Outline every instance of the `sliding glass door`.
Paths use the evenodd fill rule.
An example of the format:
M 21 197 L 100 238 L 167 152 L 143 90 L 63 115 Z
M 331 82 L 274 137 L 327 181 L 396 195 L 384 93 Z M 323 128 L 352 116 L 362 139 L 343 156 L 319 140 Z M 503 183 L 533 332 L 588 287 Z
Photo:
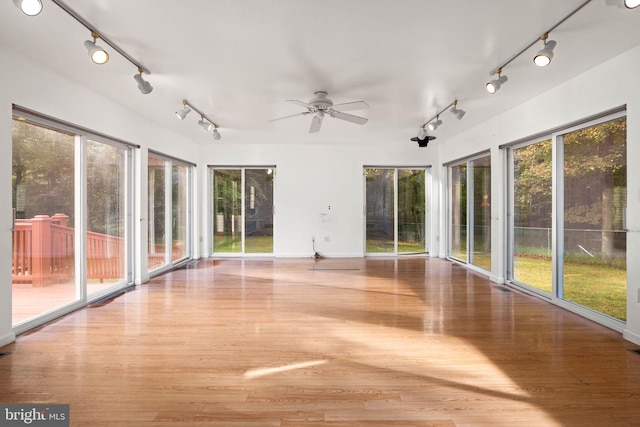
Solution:
M 608 324 L 612 318 L 623 322 L 626 318 L 626 242 L 625 217 L 627 194 L 626 135 L 626 118 L 621 112 L 577 127 L 560 131 L 546 138 L 506 148 L 511 185 L 509 193 L 509 254 L 507 278 L 512 282 L 547 297 L 568 308 Z
M 552 209 L 553 205 L 552 188 L 552 139 L 541 139 L 509 148 L 508 153 L 509 174 L 512 185 L 509 194 L 509 209 L 512 213 L 509 217 L 509 256 L 508 279 L 550 297 L 552 290 Z
M 191 219 L 191 179 L 193 166 L 183 162 L 154 153 L 150 153 L 148 160 L 148 216 L 149 220 L 148 233 L 148 270 L 153 271 L 174 265 L 190 258 L 192 252 L 190 235 Z
M 491 270 L 491 163 L 490 156 L 486 155 L 449 165 L 449 219 L 448 223 L 449 231 L 449 256 L 459 261 L 471 264 L 485 270 Z
M 127 247 L 125 243 L 128 237 L 127 208 L 128 182 L 131 173 L 128 167 L 128 148 L 108 144 L 87 139 L 86 148 L 87 224 L 87 257 L 88 294 L 89 298 L 115 283 L 124 282 L 127 278 Z
M 365 250 L 368 254 L 427 253 L 426 238 L 426 168 L 379 168 L 367 167 L 364 171 L 365 178 L 366 214 Z
M 14 327 L 20 332 L 129 285 L 132 280 L 131 257 L 133 147 L 51 119 L 21 110 L 14 110 L 13 131 L 13 207 L 16 217 L 13 232 L 12 276 L 12 314 Z
M 275 167 L 231 168 L 211 168 L 213 213 L 212 218 L 213 244 L 212 252 L 216 254 L 273 254 L 273 199 Z
M 559 193 L 559 253 L 559 278 L 557 297 L 620 320 L 626 320 L 626 242 L 625 217 L 627 182 L 626 149 L 626 116 L 615 119 L 565 133 L 557 136 L 557 145 L 559 153 L 558 182 L 561 187 Z
M 14 325 L 80 299 L 79 282 L 76 278 L 76 253 L 74 233 L 76 228 L 75 213 L 75 166 L 76 144 L 74 135 L 24 120 L 13 119 L 13 206 L 16 218 L 13 235 L 12 278 L 12 308 Z

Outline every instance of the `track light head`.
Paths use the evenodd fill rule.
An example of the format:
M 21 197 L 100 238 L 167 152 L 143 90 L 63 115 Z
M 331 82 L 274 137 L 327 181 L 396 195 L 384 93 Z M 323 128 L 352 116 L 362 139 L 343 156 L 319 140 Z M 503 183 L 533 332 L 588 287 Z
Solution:
M 424 139 L 427 135 L 427 130 L 423 127 L 421 127 L 418 134 L 418 139 Z
M 212 124 L 204 119 L 204 117 L 200 117 L 202 118 L 197 122 L 199 126 L 201 126 L 205 131 L 209 131 L 214 127 L 213 124 Z
M 545 36 L 544 41 L 544 47 L 537 53 L 533 59 L 533 61 L 537 66 L 542 67 L 546 66 L 550 64 L 553 57 L 553 50 L 556 45 L 556 41 L 552 40 L 547 41 Z
M 634 9 L 640 6 L 640 0 L 607 0 L 606 3 L 609 6 L 617 6 L 621 8 L 632 9 Z
M 136 81 L 138 85 L 138 88 L 142 94 L 146 94 L 150 93 L 153 89 L 152 85 L 147 81 L 144 80 L 142 76 L 142 71 L 143 73 L 144 69 L 140 68 L 138 69 L 139 73 L 133 76 L 133 77 Z
M 215 140 L 219 140 L 221 139 L 221 135 L 218 131 L 217 128 L 214 127 L 213 134 L 213 139 Z
M 99 64 L 105 64 L 109 59 L 109 54 L 101 47 L 96 44 L 96 39 L 100 37 L 96 32 L 92 32 L 93 41 L 89 40 L 84 41 L 84 45 L 88 52 L 90 57 L 94 63 Z
M 497 70 L 498 78 L 493 80 L 492 80 L 486 84 L 486 89 L 489 93 L 493 94 L 499 90 L 502 84 L 504 84 L 507 80 L 508 82 L 508 77 L 503 75 L 501 75 L 501 70 Z
M 13 0 L 14 5 L 20 9 L 25 15 L 30 16 L 36 16 L 42 11 L 43 7 L 41 0 Z
M 176 111 L 176 114 L 179 119 L 182 120 L 191 112 L 191 110 L 188 105 L 184 104 L 184 107 L 180 110 Z
M 466 113 L 464 110 L 460 109 L 457 108 L 457 100 L 455 100 L 451 109 L 450 110 L 451 113 L 459 120 L 461 120 L 464 116 Z
M 437 115 L 435 120 L 429 123 L 427 126 L 430 131 L 434 131 L 443 123 L 442 120 L 439 119 L 439 115 Z

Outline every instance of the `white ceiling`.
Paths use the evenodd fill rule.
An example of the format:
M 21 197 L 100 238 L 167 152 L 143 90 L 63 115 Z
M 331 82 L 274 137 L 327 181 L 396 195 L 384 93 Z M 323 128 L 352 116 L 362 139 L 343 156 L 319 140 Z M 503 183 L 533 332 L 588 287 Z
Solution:
M 303 142 L 343 143 L 366 140 L 379 143 L 408 144 L 422 123 L 456 98 L 467 114 L 461 122 L 443 113 L 444 124 L 434 133 L 440 141 L 526 100 L 640 43 L 640 11 L 606 6 L 604 0 L 594 0 L 550 34 L 557 43 L 553 63 L 544 69 L 533 66 L 532 57 L 542 44 L 536 44 L 503 70 L 510 79 L 496 95 L 488 95 L 483 87 L 491 72 L 578 6 L 584 0 L 469 0 L 465 1 L 421 0 L 188 0 L 65 0 L 68 5 L 152 73 L 145 78 L 155 87 L 151 95 L 140 94 L 132 77 L 137 69 L 112 50 L 110 63 L 100 66 L 91 63 L 82 42 L 89 38 L 89 31 L 48 0 L 43 0 L 45 10 L 37 17 L 25 17 L 9 0 L 0 3 L 0 44 L 47 64 L 58 72 L 101 93 L 150 120 L 203 144 L 214 143 L 212 137 L 196 125 L 197 117 L 193 113 L 182 123 L 173 115 L 185 97 L 219 125 L 223 139 L 217 143 Z M 349 112 L 369 118 L 369 123 L 362 126 L 327 118 L 319 134 L 308 135 L 311 115 L 269 124 L 271 119 L 304 111 L 284 99 L 308 101 L 317 90 L 326 90 L 335 103 L 363 100 L 370 104 L 370 110 Z

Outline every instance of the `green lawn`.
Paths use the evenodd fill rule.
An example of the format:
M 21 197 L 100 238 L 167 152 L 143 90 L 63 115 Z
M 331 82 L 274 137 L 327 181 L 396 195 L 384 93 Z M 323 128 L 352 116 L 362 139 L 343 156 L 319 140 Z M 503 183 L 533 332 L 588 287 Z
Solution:
M 564 299 L 595 310 L 621 320 L 626 320 L 626 270 L 620 261 L 613 265 L 603 262 L 597 263 L 597 259 L 590 258 L 581 261 L 576 259 L 566 260 L 564 267 Z M 552 289 L 552 266 L 550 257 L 534 257 L 520 256 L 515 259 L 515 280 L 524 283 L 550 293 Z
M 273 236 L 248 236 L 245 240 L 245 253 L 273 253 Z M 214 252 L 221 253 L 241 253 L 242 249 L 242 243 L 240 238 L 234 239 L 230 237 L 220 236 L 216 236 L 214 242 Z
M 372 239 L 366 241 L 366 253 L 394 253 L 394 241 L 376 240 L 370 240 Z M 425 253 L 425 242 L 398 242 L 398 253 Z

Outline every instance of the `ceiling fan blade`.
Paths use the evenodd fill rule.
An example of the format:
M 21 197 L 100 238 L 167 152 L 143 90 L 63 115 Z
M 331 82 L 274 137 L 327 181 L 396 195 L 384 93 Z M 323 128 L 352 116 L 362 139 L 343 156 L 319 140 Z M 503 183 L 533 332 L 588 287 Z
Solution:
M 284 101 L 287 102 L 295 104 L 309 109 L 313 111 L 316 111 L 317 109 L 316 107 L 308 103 L 297 100 L 288 100 Z
M 324 114 L 322 111 L 319 111 L 318 114 L 313 117 L 309 131 L 309 133 L 315 133 L 319 131 L 321 127 Z
M 312 112 L 307 111 L 305 112 L 297 113 L 295 114 L 282 117 L 269 120 L 269 122 L 272 122 L 282 120 L 299 116 L 302 116 L 310 114 Z
M 368 119 L 334 110 L 333 109 L 330 113 L 331 117 L 337 118 L 343 120 L 362 125 L 368 122 Z
M 337 107 L 342 111 L 347 111 L 363 109 L 367 109 L 370 107 L 369 106 L 366 102 L 362 101 L 354 101 L 356 102 L 351 102 L 336 104 L 333 105 L 334 108 Z

